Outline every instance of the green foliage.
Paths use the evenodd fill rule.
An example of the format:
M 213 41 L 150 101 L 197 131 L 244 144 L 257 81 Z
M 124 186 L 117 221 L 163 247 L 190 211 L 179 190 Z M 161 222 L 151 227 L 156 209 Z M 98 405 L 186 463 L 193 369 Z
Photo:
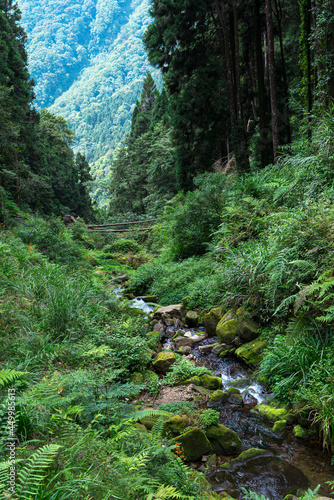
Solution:
M 197 376 L 201 375 L 205 373 L 211 374 L 210 370 L 204 367 L 198 366 L 192 363 L 188 360 L 184 358 L 178 358 L 172 366 L 171 370 L 167 374 L 164 380 L 164 383 L 172 386 L 193 376 Z
M 111 244 L 104 246 L 103 250 L 108 253 L 109 252 L 118 252 L 122 253 L 131 252 L 140 252 L 143 248 L 139 243 L 132 239 L 125 238 L 121 238 L 113 241 Z

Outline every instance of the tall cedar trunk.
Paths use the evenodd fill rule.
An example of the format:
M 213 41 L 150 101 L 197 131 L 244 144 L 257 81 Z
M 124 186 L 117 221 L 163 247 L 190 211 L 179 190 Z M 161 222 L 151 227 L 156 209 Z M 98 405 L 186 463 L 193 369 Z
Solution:
M 239 45 L 238 22 L 237 1 L 233 0 L 233 11 L 234 45 L 234 51 L 235 73 L 235 79 L 236 97 L 237 119 L 242 120 L 241 96 L 240 87 L 240 60 Z
M 262 47 L 262 40 L 261 23 L 260 10 L 261 0 L 254 0 L 254 31 L 255 49 L 256 61 L 257 83 L 258 96 L 259 114 L 259 125 L 261 165 L 264 168 L 269 162 L 270 155 L 268 149 L 268 139 L 266 119 L 266 94 L 264 76 L 264 69 Z
M 276 162 L 278 158 L 279 134 L 278 111 L 278 105 L 276 87 L 275 67 L 274 44 L 273 28 L 272 17 L 271 0 L 265 0 L 266 10 L 267 43 L 268 45 L 268 71 L 269 75 L 270 95 L 271 104 L 272 126 L 272 138 L 273 146 L 274 162 Z
M 333 104 L 334 96 L 334 72 L 332 66 L 334 63 L 334 24 L 333 20 L 334 12 L 334 0 L 331 0 L 331 8 L 330 17 L 332 20 L 329 25 L 328 36 L 329 63 L 330 67 L 326 70 L 330 72 L 328 88 L 328 95 L 329 105 Z
M 279 0 L 275 0 L 275 10 L 278 29 L 280 48 L 280 52 L 282 65 L 283 87 L 284 98 L 285 102 L 285 106 L 284 110 L 285 110 L 284 116 L 286 128 L 287 143 L 291 143 L 291 132 L 289 112 L 288 99 L 288 87 L 286 67 L 284 51 L 282 29 L 282 25 L 283 5 Z

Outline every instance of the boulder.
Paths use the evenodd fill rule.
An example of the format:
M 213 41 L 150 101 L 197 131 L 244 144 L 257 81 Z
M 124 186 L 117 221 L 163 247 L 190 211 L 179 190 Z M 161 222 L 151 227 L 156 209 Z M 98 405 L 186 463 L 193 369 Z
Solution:
M 163 374 L 166 374 L 170 369 L 172 365 L 176 361 L 176 357 L 174 353 L 169 351 L 163 351 L 159 353 L 158 354 L 153 362 L 153 364 L 156 370 Z
M 244 451 L 236 458 L 231 460 L 227 463 L 222 466 L 223 469 L 232 470 L 237 466 L 244 465 L 251 461 L 255 460 L 259 458 L 271 458 L 275 456 L 272 452 L 261 449 L 255 448 L 251 448 Z
M 195 342 L 193 338 L 191 337 L 177 337 L 173 342 L 174 349 L 177 353 L 179 349 L 179 348 L 183 346 L 187 346 L 191 348 L 195 345 Z
M 281 433 L 285 431 L 286 429 L 287 424 L 286 420 L 277 420 L 272 428 L 273 432 L 277 433 Z
M 243 450 L 243 446 L 239 437 L 236 432 L 233 431 L 223 425 L 211 425 L 206 431 L 206 435 L 210 442 L 214 453 L 218 453 L 226 455 L 231 455 L 239 453 Z
M 238 333 L 239 321 L 236 317 L 233 308 L 225 314 L 219 322 L 216 327 L 216 334 L 221 344 L 222 343 L 229 343 L 233 341 L 237 337 Z
M 199 322 L 199 318 L 197 312 L 193 311 L 189 311 L 186 313 L 185 320 L 186 324 L 190 327 L 197 327 Z
M 294 415 L 284 408 L 278 408 L 274 406 L 264 405 L 266 404 L 262 404 L 255 407 L 261 417 L 270 422 L 277 422 L 281 420 L 285 420 L 288 424 L 292 424 L 294 420 Z
M 210 337 L 216 335 L 216 327 L 223 315 L 223 311 L 219 306 L 218 308 L 214 308 L 209 311 L 204 317 L 203 319 L 203 323 Z
M 189 346 L 181 346 L 177 351 L 177 353 L 182 355 L 185 356 L 189 355 L 191 352 L 191 347 Z
M 300 425 L 296 425 L 293 430 L 293 433 L 295 437 L 300 439 L 304 439 L 308 437 L 308 433 L 307 429 L 304 428 Z
M 214 403 L 218 403 L 227 401 L 228 397 L 228 393 L 221 390 L 215 390 L 210 396 L 209 402 L 210 404 Z
M 209 345 L 211 344 L 208 345 L 198 346 L 198 350 L 199 350 L 201 354 L 206 354 L 212 352 L 212 350 L 215 345 L 216 344 L 213 344 Z
M 211 390 L 215 390 L 221 388 L 222 384 L 222 381 L 220 377 L 216 377 L 206 374 L 202 374 L 204 375 L 200 375 L 200 385 L 207 389 Z
M 189 418 L 185 415 L 181 416 L 179 415 L 175 415 L 177 416 L 173 416 L 164 423 L 164 433 L 166 434 L 170 434 L 174 436 L 180 435 L 182 432 L 182 430 L 189 426 L 190 422 L 189 423 Z
M 158 321 L 158 322 L 154 324 L 153 329 L 153 331 L 159 332 L 160 334 L 164 333 L 164 332 L 166 328 L 162 321 Z
M 204 455 L 211 452 L 212 448 L 210 442 L 207 438 L 203 430 L 198 428 L 194 428 L 178 436 L 175 440 L 175 444 L 178 444 L 183 451 L 183 453 L 187 461 L 195 461 L 199 459 Z
M 248 342 L 258 337 L 258 325 L 252 318 L 250 313 L 246 311 L 244 307 L 240 307 L 236 312 L 237 317 L 240 322 L 238 332 L 240 339 Z
M 154 319 L 159 319 L 163 317 L 163 315 L 167 315 L 170 318 L 174 318 L 181 319 L 184 313 L 184 309 L 182 304 L 177 304 L 175 305 L 171 305 L 164 307 L 159 307 L 158 309 L 154 310 Z
M 235 354 L 241 359 L 245 362 L 250 365 L 255 366 L 259 364 L 262 358 L 262 354 L 266 346 L 266 342 L 257 338 L 256 340 L 244 344 L 237 349 L 236 348 Z

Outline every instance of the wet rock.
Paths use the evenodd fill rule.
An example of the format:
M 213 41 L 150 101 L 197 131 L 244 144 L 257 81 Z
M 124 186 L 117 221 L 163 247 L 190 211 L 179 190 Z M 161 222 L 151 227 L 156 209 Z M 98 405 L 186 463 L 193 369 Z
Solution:
M 227 401 L 228 397 L 228 393 L 221 390 L 216 390 L 210 395 L 210 399 L 209 402 L 212 403 L 218 403 Z
M 224 314 L 221 308 L 219 306 L 218 308 L 214 308 L 212 309 L 204 316 L 203 323 L 209 335 L 210 336 L 214 336 L 216 333 L 216 327 L 219 322 Z
M 277 433 L 281 433 L 285 431 L 286 429 L 287 424 L 286 420 L 277 420 L 272 428 L 273 432 Z
M 187 346 L 191 348 L 195 345 L 195 341 L 190 337 L 177 337 L 173 342 L 174 349 L 177 353 L 179 349 L 179 348 L 183 346 Z
M 170 305 L 165 307 L 159 307 L 158 309 L 154 310 L 154 319 L 161 319 L 163 315 L 167 315 L 170 318 L 176 318 L 181 319 L 184 313 L 184 309 L 182 304 L 178 304 L 174 305 Z
M 234 388 L 241 389 L 246 387 L 250 385 L 250 378 L 248 377 L 249 378 L 244 378 L 236 380 L 229 381 L 229 385 Z
M 176 358 L 175 354 L 169 351 L 163 351 L 158 354 L 153 363 L 154 366 L 156 370 L 163 374 L 166 374 L 170 369 L 173 363 L 175 363 L 176 359 Z
M 198 346 L 198 350 L 199 350 L 201 354 L 204 354 L 212 352 L 212 351 L 214 344 L 212 344 L 210 345 Z
M 178 349 L 177 353 L 182 355 L 185 356 L 189 355 L 191 352 L 191 347 L 187 346 L 182 346 Z
M 294 420 L 294 415 L 284 408 L 279 408 L 272 406 L 261 404 L 256 407 L 256 409 L 262 418 L 270 422 L 276 422 L 280 420 L 286 420 L 287 424 L 292 424 Z
M 211 351 L 223 358 L 224 357 L 231 352 L 232 352 L 236 349 L 234 347 L 225 343 L 221 344 L 216 344 Z
M 207 334 L 205 333 L 197 333 L 191 338 L 193 339 L 195 343 L 201 342 L 207 338 Z
M 238 348 L 235 352 L 237 356 L 251 366 L 255 366 L 259 364 L 262 358 L 262 354 L 266 346 L 266 342 L 258 339 L 251 342 L 244 344 Z
M 222 385 L 222 381 L 220 377 L 216 377 L 206 374 L 202 374 L 204 375 L 200 375 L 200 383 L 203 387 L 208 389 L 213 390 L 219 389 Z
M 154 295 L 149 295 L 145 296 L 142 296 L 141 299 L 146 303 L 156 303 L 157 299 L 158 298 Z
M 295 437 L 300 439 L 304 439 L 308 437 L 308 433 L 307 429 L 305 429 L 300 425 L 296 425 L 293 430 L 293 433 Z
M 153 326 L 153 331 L 156 331 L 160 333 L 164 333 L 166 328 L 164 324 L 163 325 L 162 321 L 160 321 Z
M 230 471 L 234 469 L 238 466 L 243 465 L 243 466 L 249 462 L 255 460 L 259 458 L 271 458 L 275 456 L 272 452 L 261 449 L 255 448 L 251 448 L 244 451 L 236 458 L 231 460 L 227 463 L 221 466 L 222 469 L 230 470 Z
M 195 461 L 199 459 L 204 455 L 212 451 L 212 448 L 210 443 L 202 429 L 196 428 L 188 431 L 178 436 L 175 440 L 175 442 L 179 443 L 180 447 L 182 447 L 184 455 L 187 461 Z
M 242 407 L 243 405 L 243 397 L 241 393 L 238 389 L 234 388 L 230 388 L 227 392 L 229 401 L 232 406 Z
M 209 427 L 206 431 L 206 435 L 210 442 L 214 453 L 219 453 L 227 455 L 231 455 L 242 452 L 243 446 L 239 437 L 236 432 L 233 431 L 223 425 L 214 425 Z
M 189 311 L 186 313 L 185 320 L 186 324 L 190 327 L 197 327 L 199 322 L 199 318 L 197 312 L 193 311 Z
M 258 402 L 256 398 L 254 396 L 247 392 L 246 392 L 242 394 L 243 404 L 246 406 L 256 406 Z
M 206 398 L 206 397 L 210 397 L 211 393 L 211 391 L 210 390 L 203 387 L 199 385 L 194 385 L 193 388 L 193 390 L 197 392 L 202 396 Z

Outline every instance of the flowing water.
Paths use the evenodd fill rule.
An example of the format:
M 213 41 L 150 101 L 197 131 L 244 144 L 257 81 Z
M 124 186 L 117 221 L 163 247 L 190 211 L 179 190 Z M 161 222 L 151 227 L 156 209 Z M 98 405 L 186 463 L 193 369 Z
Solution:
M 258 448 L 268 451 L 266 455 L 252 460 L 245 464 L 236 465 L 229 470 L 222 469 L 220 465 L 235 457 L 217 456 L 217 467 L 206 476 L 216 492 L 224 491 L 239 500 L 243 498 L 242 487 L 263 495 L 270 500 L 282 500 L 285 495 L 310 488 L 314 489 L 318 484 L 322 485 L 319 493 L 325 496 L 330 496 L 330 487 L 324 482 L 334 480 L 334 469 L 331 465 L 330 456 L 324 452 L 317 437 L 310 437 L 305 440 L 294 438 L 291 425 L 283 434 L 277 434 L 272 431 L 272 426 L 263 420 L 253 408 L 257 404 L 271 400 L 273 395 L 268 394 L 265 386 L 258 382 L 252 371 L 235 358 L 231 357 L 222 359 L 214 353 L 201 354 L 197 347 L 191 351 L 197 364 L 208 368 L 217 376 L 221 377 L 224 391 L 232 387 L 239 389 L 242 395 L 242 400 L 230 398 L 229 402 L 215 405 L 215 409 L 220 412 L 220 423 L 237 432 L 245 448 Z M 141 298 L 132 299 L 132 307 L 138 307 L 148 314 L 152 311 L 154 306 L 146 304 Z M 171 348 L 171 336 L 176 329 L 170 326 L 167 330 L 167 338 L 164 345 L 167 350 Z M 218 337 L 203 340 L 199 345 L 205 345 L 218 342 Z M 205 329 L 189 329 L 194 333 Z

